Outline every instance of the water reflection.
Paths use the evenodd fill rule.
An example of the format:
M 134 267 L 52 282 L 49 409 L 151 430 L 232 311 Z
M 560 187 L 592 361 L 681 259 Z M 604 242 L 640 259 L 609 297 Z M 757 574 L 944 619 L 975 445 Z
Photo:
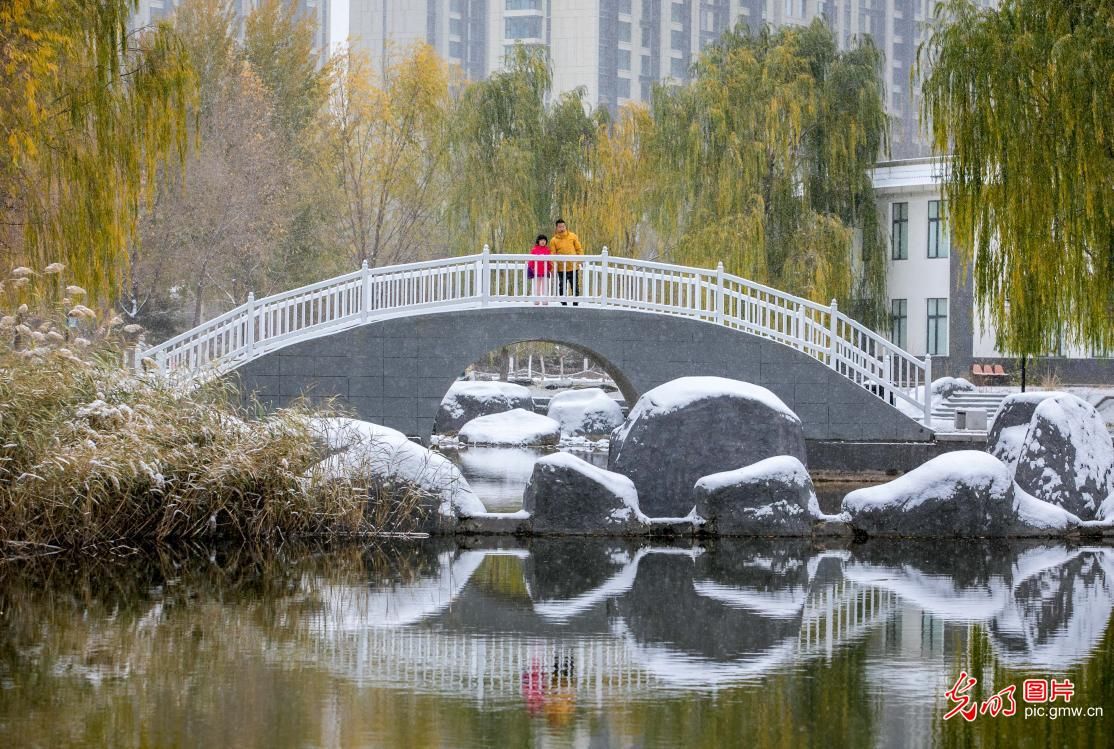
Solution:
M 553 451 L 540 448 L 516 447 L 469 446 L 456 449 L 442 447 L 442 452 L 460 467 L 462 474 L 490 512 L 513 512 L 521 509 L 524 491 L 536 460 Z M 595 465 L 606 469 L 607 455 L 606 451 L 575 450 L 569 448 L 570 452 Z
M 687 719 L 663 724 L 661 715 L 698 715 L 721 731 L 767 743 L 814 743 L 834 731 L 852 744 L 902 744 L 912 734 L 931 745 L 943 742 L 938 707 L 959 666 L 1046 674 L 1080 674 L 1111 658 L 1110 618 L 1114 597 L 1114 558 L 1109 547 L 1054 544 L 867 544 L 847 549 L 819 549 L 801 541 L 721 541 L 705 546 L 642 546 L 610 539 L 536 539 L 524 545 L 490 544 L 464 549 L 446 541 L 401 543 L 376 549 L 306 550 L 261 556 L 242 551 L 93 564 L 56 559 L 0 569 L 0 745 L 112 744 L 263 745 L 518 745 L 531 735 L 567 740 L 589 735 L 597 746 L 701 744 L 710 735 Z M 1111 704 L 1110 680 L 1080 678 L 1077 699 L 1085 704 Z M 241 717 L 245 705 L 260 705 L 264 715 Z M 428 725 L 411 724 L 427 713 L 442 716 Z

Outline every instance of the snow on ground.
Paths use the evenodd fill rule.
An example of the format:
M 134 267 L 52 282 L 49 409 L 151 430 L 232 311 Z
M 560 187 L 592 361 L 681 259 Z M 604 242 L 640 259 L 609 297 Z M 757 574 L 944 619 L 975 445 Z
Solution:
M 598 388 L 586 388 L 565 391 L 555 394 L 550 401 L 548 408 L 548 416 L 558 422 L 563 435 L 606 434 L 623 422 L 622 410 L 617 401 Z
M 552 418 L 517 408 L 509 411 L 479 417 L 468 422 L 460 429 L 459 436 L 461 441 L 468 444 L 505 445 L 511 446 L 520 445 L 556 444 L 560 437 L 560 424 Z
M 464 408 L 458 400 L 462 397 L 475 401 L 497 401 L 503 404 L 506 409 L 511 409 L 524 399 L 533 400 L 530 390 L 523 386 L 511 383 L 498 381 L 455 381 L 442 400 L 442 408 L 446 409 L 453 418 L 458 418 L 466 413 Z
M 843 501 L 843 510 L 854 512 L 886 505 L 900 505 L 902 509 L 913 509 L 926 500 L 949 498 L 959 482 L 970 486 L 988 484 L 990 494 L 1003 495 L 1010 489 L 1011 477 L 1005 465 L 995 457 L 982 451 L 966 450 L 943 454 L 923 464 L 917 468 L 887 483 L 856 490 L 847 494 Z
M 442 497 L 439 513 L 448 517 L 456 512 L 468 516 L 487 511 L 454 463 L 445 457 L 409 440 L 403 433 L 374 423 L 346 418 L 311 418 L 309 425 L 312 433 L 325 443 L 331 455 L 317 465 L 324 477 L 333 479 L 350 477 L 354 472 L 369 471 L 374 475 L 393 478 L 413 483 Z
M 634 520 L 638 522 L 647 523 L 651 520 L 642 513 L 639 506 L 637 490 L 633 482 L 626 476 L 597 467 L 569 453 L 557 452 L 539 459 L 535 465 L 548 465 L 578 472 L 594 482 L 602 486 L 621 500 L 626 508 L 612 513 L 612 519 L 620 521 Z

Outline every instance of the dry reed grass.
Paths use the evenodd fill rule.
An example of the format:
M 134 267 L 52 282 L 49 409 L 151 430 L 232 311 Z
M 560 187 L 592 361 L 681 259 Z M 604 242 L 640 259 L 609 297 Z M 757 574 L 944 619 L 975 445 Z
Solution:
M 121 368 L 119 323 L 95 327 L 96 312 L 79 310 L 86 337 L 75 348 L 72 327 L 57 324 L 57 311 L 70 306 L 72 299 L 59 300 L 21 284 L 19 290 L 38 303 L 33 307 L 8 295 L 9 311 L 0 324 L 0 557 L 58 548 L 88 548 L 190 539 L 237 539 L 258 542 L 296 536 L 332 536 L 411 530 L 429 498 L 415 487 L 354 470 L 350 479 L 323 478 L 312 468 L 324 457 L 308 426 L 310 417 L 326 414 L 302 404 L 272 413 L 242 406 L 232 387 L 218 382 L 189 392 L 173 389 L 154 376 L 137 376 Z M 56 271 L 47 284 L 64 291 Z M 22 270 L 19 278 L 35 278 Z

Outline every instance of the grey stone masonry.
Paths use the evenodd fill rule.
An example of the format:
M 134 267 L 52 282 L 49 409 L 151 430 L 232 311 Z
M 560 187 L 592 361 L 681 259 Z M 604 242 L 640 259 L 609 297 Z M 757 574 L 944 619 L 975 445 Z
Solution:
M 808 355 L 773 341 L 706 322 L 645 312 L 552 306 L 524 308 L 492 308 L 436 312 L 375 322 L 283 348 L 244 365 L 230 376 L 238 378 L 244 395 L 254 392 L 266 407 L 281 407 L 304 393 L 310 400 L 334 397 L 359 417 L 428 441 L 442 397 L 465 368 L 492 350 L 521 341 L 545 341 L 569 346 L 596 360 L 615 380 L 628 403 L 635 403 L 641 393 L 675 378 L 688 375 L 713 375 L 741 380 L 767 387 L 800 417 L 808 440 L 929 441 L 932 432 Z

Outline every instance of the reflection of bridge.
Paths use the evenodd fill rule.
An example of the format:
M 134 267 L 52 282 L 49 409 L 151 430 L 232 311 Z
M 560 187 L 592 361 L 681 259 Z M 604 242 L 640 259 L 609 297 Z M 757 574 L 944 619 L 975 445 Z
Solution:
M 771 590 L 765 568 L 751 585 L 726 585 L 690 574 L 660 586 L 674 574 L 658 575 L 663 570 L 691 570 L 700 552 L 646 548 L 629 558 L 620 555 L 608 574 L 587 590 L 557 599 L 544 597 L 545 581 L 534 580 L 531 598 L 512 604 L 487 596 L 470 584 L 485 558 L 514 556 L 526 563 L 528 554 L 472 551 L 442 554 L 439 572 L 402 588 L 386 591 L 334 587 L 325 597 L 325 609 L 310 619 L 315 644 L 310 657 L 357 681 L 485 699 L 515 699 L 522 695 L 523 679 L 535 673 L 546 683 L 558 681 L 581 699 L 601 704 L 611 698 L 679 688 L 716 688 L 759 678 L 814 657 L 830 658 L 839 647 L 862 636 L 869 628 L 893 615 L 896 595 L 838 579 L 789 575 Z M 716 633 L 694 628 L 682 599 L 695 593 L 728 629 L 707 653 L 690 636 L 717 638 Z M 666 602 L 681 603 L 666 630 L 645 631 L 640 617 L 662 617 L 656 610 Z M 639 567 L 652 559 L 657 566 L 639 580 Z M 567 670 L 555 676 L 554 664 Z M 648 591 L 637 588 L 649 581 Z
M 722 272 L 602 255 L 579 258 L 583 292 L 575 309 L 561 306 L 552 282 L 544 296 L 534 296 L 526 273 L 530 255 L 493 255 L 486 250 L 477 255 L 359 271 L 244 304 L 142 353 L 163 373 L 182 381 L 240 370 L 245 384 L 278 402 L 304 391 L 347 398 L 361 415 L 414 434 L 428 433 L 436 407 L 451 381 L 463 368 L 494 348 L 528 339 L 563 343 L 595 357 L 615 379 L 631 404 L 646 389 L 684 374 L 720 374 L 768 386 L 803 418 L 809 438 L 926 440 L 930 436 L 889 404 L 900 403 L 929 423 L 932 403 L 924 383 L 931 379 L 931 360 L 918 360 L 838 310 Z

